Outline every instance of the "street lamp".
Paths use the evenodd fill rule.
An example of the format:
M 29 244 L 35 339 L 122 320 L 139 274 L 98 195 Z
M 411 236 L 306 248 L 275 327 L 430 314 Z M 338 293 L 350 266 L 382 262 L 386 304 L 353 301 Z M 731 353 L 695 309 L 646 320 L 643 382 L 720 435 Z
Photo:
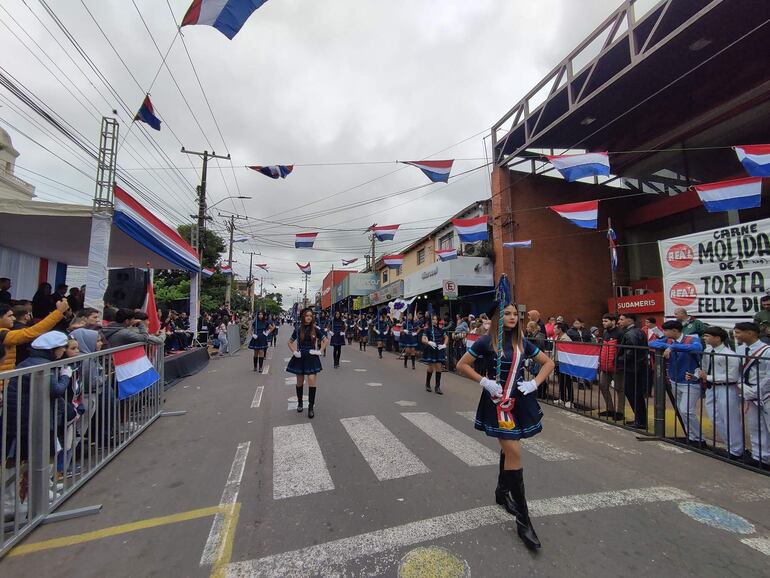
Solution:
M 250 199 L 253 197 L 249 196 L 237 195 L 239 196 L 230 196 L 226 197 L 207 207 L 207 210 L 210 210 L 219 204 L 227 200 L 234 199 Z

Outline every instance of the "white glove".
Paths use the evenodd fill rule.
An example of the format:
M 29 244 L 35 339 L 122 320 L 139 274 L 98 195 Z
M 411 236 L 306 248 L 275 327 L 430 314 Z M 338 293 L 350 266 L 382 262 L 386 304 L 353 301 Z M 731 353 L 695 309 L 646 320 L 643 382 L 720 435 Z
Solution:
M 380 331 L 376 329 L 374 330 L 379 336 L 380 332 Z
M 264 331 L 263 334 L 265 336 L 269 336 L 270 332 L 268 331 Z
M 69 378 L 71 378 L 73 374 L 73 370 L 71 366 L 65 366 L 61 368 L 60 373 L 60 374 L 65 376 Z
M 502 387 L 494 380 L 484 377 L 483 376 L 479 383 L 491 396 L 493 398 L 497 398 L 501 396 L 503 391 Z
M 258 339 L 258 338 L 257 334 L 252 334 L 252 338 L 254 339 Z
M 340 336 L 344 336 L 345 334 L 345 332 L 344 331 L 340 331 L 339 334 Z
M 442 344 L 440 345 L 438 345 L 438 349 L 441 350 L 445 349 L 446 347 L 446 345 Z
M 437 348 L 437 344 L 433 341 L 429 341 L 428 344 L 429 346 L 433 348 Z
M 312 349 L 308 351 L 311 355 L 315 355 L 318 356 L 322 355 L 322 351 L 317 349 Z
M 517 389 L 525 395 L 531 394 L 536 391 L 538 387 L 535 379 L 527 381 L 522 381 L 518 382 L 518 386 Z
M 293 352 L 293 356 L 296 358 L 301 358 L 301 352 L 298 350 L 297 350 Z

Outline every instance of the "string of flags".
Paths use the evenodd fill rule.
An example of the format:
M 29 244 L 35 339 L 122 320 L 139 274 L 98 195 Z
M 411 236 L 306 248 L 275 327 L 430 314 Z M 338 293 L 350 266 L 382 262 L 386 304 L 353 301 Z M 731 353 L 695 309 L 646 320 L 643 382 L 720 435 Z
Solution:
M 393 240 L 398 229 L 400 225 L 396 224 L 397 225 L 386 225 L 380 226 L 374 225 L 367 230 L 373 232 L 377 240 L 383 242 L 381 241 Z
M 268 264 L 266 263 L 257 263 L 256 266 L 265 271 L 268 271 Z
M 420 169 L 432 182 L 448 182 L 453 164 L 454 160 L 424 160 L 422 161 L 401 161 L 401 163 L 413 166 Z
M 693 186 L 703 204 L 708 212 L 717 212 L 760 207 L 761 203 L 762 177 L 749 177 Z
M 764 144 L 760 145 L 744 145 L 733 147 L 739 160 L 748 174 L 754 177 L 770 177 L 770 144 Z
M 545 155 L 548 160 L 568 182 L 573 182 L 581 178 L 603 175 L 606 176 L 610 174 L 609 156 L 607 152 L 595 152 L 591 153 L 563 155 Z
M 318 233 L 297 233 L 295 236 L 295 248 L 312 248 Z
M 382 259 L 384 263 L 388 268 L 393 269 L 403 266 L 404 255 L 400 254 L 394 254 L 392 255 L 383 255 Z
M 566 204 L 549 206 L 549 208 L 564 218 L 570 221 L 578 227 L 592 229 L 596 229 L 598 220 L 598 211 L 599 199 L 595 200 Z
M 268 0 L 193 0 L 182 20 L 181 27 L 192 25 L 207 25 L 213 27 L 231 40 L 237 34 L 254 11 L 263 5 Z
M 452 223 L 461 243 L 474 243 L 480 241 L 488 240 L 488 216 L 484 216 L 464 219 L 452 219 Z
M 273 179 L 286 178 L 293 170 L 293 165 L 274 165 L 264 166 L 255 165 L 246 167 Z
M 296 263 L 300 270 L 306 275 L 310 275 L 311 273 L 311 265 L 309 261 L 306 265 L 303 265 L 299 263 Z
M 347 260 L 343 259 L 342 260 L 342 265 L 345 266 L 343 267 L 348 266 L 358 261 L 358 258 L 355 258 Z

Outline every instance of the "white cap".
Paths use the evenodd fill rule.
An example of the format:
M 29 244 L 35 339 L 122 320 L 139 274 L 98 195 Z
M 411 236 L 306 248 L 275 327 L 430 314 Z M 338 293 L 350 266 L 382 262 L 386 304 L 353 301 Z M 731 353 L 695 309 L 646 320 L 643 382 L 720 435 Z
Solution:
M 68 340 L 66 334 L 58 331 L 51 331 L 46 333 L 45 333 L 34 340 L 31 345 L 33 349 L 44 350 L 48 350 L 67 346 Z

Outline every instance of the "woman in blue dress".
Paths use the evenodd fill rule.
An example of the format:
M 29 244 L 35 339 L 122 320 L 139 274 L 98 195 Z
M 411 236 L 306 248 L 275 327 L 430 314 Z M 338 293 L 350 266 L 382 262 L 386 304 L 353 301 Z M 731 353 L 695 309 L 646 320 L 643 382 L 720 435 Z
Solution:
M 379 358 L 382 359 L 384 355 L 382 355 L 387 335 L 390 330 L 390 325 L 385 311 L 383 310 L 373 325 L 373 330 L 375 334 L 375 339 Z
M 368 340 L 370 323 L 366 316 L 361 314 L 357 322 L 357 329 L 359 345 L 359 351 L 365 351 Z
M 329 326 L 329 328 L 331 335 L 330 343 L 333 348 L 333 358 L 334 368 L 338 368 L 340 364 L 341 348 L 345 343 L 345 336 L 347 329 L 347 325 L 343 319 L 341 311 L 336 310 L 333 318 Z
M 448 337 L 441 326 L 437 315 L 432 314 L 430 318 L 430 323 L 423 331 L 421 340 L 424 347 L 421 362 L 428 364 L 426 379 L 426 391 L 431 392 L 431 377 L 435 371 L 436 377 L 435 394 L 444 395 L 440 388 L 442 367 L 446 356 L 446 349 L 448 342 Z
M 265 353 L 268 347 L 268 341 L 276 327 L 267 319 L 264 311 L 259 311 L 251 324 L 252 335 L 247 348 L 254 350 L 253 363 L 253 371 L 257 371 L 262 372 L 264 363 Z
M 416 352 L 418 327 L 414 319 L 414 314 L 405 313 L 399 340 L 401 346 L 403 350 L 404 360 L 404 368 L 407 368 L 407 360 L 411 358 L 412 369 L 415 370 L 416 356 Z
M 531 437 L 542 431 L 542 411 L 536 399 L 536 392 L 539 385 L 545 382 L 554 369 L 553 360 L 522 336 L 517 308 L 514 304 L 507 304 L 503 312 L 502 344 L 498 341 L 500 312 L 498 306 L 493 314 L 489 332 L 475 341 L 457 364 L 458 373 L 480 384 L 482 389 L 476 415 L 474 427 L 489 436 L 498 438 L 501 448 L 500 463 L 497 487 L 495 491 L 496 502 L 516 517 L 518 535 L 529 549 L 538 549 L 541 545 L 530 520 L 524 489 L 520 439 Z M 525 381 L 524 359 L 532 359 L 541 367 L 534 379 Z M 474 368 L 475 361 L 480 360 L 483 373 L 478 373 Z M 502 350 L 498 383 L 497 371 L 498 353 Z
M 309 397 L 308 412 L 308 418 L 314 418 L 314 405 L 316 394 L 316 376 L 322 369 L 320 358 L 327 346 L 327 339 L 320 328 L 315 324 L 315 316 L 312 308 L 307 308 L 300 314 L 300 322 L 287 343 L 292 355 L 287 367 L 287 371 L 296 375 L 297 412 L 303 412 L 303 390 L 305 378 L 307 376 Z

